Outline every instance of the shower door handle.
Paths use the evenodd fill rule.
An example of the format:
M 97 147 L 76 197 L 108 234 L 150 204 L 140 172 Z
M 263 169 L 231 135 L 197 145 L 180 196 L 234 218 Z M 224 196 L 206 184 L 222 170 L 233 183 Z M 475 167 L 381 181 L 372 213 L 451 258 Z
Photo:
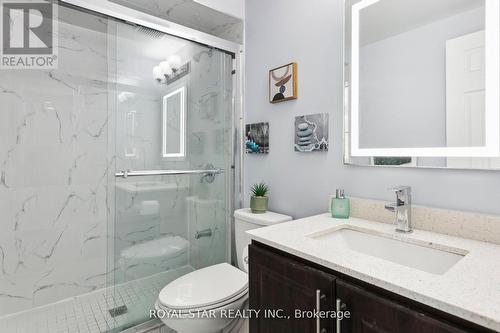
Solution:
M 120 171 L 115 173 L 115 177 L 120 177 L 125 179 L 129 177 L 152 176 L 175 175 L 216 175 L 224 173 L 224 169 L 213 169 L 203 170 L 198 170 L 143 170 L 139 171 L 127 170 Z

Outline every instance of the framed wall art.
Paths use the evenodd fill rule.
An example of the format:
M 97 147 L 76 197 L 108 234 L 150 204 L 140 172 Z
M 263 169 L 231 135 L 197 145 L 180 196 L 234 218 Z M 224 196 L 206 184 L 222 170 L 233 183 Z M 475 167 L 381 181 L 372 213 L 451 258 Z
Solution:
M 297 68 L 297 63 L 291 63 L 286 65 L 273 69 L 269 71 L 269 98 L 271 103 L 278 103 L 290 100 L 297 99 L 298 95 Z
M 295 117 L 295 151 L 300 152 L 328 151 L 329 147 L 328 118 L 328 113 L 322 113 L 318 114 L 299 116 Z
M 245 125 L 245 141 L 246 153 L 253 154 L 269 154 L 269 123 L 265 122 L 249 124 Z

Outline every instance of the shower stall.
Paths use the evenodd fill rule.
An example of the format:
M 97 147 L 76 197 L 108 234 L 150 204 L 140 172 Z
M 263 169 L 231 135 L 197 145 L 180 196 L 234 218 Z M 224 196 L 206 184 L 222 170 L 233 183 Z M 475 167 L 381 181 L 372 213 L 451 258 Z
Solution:
M 151 321 L 150 313 L 161 289 L 171 281 L 185 274 L 210 265 L 231 261 L 231 215 L 238 203 L 241 151 L 240 46 L 107 1 L 68 0 L 57 2 L 58 67 L 49 69 L 0 69 L 0 304 L 0 332 L 118 332 Z

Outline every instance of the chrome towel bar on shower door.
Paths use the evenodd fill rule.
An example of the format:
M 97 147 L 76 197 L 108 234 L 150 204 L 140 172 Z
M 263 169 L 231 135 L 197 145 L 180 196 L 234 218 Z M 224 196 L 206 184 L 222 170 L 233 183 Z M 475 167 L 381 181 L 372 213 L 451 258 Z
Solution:
M 195 175 L 199 174 L 212 175 L 216 175 L 224 173 L 224 169 L 209 169 L 205 170 L 148 170 L 134 171 L 130 170 L 117 172 L 115 173 L 115 177 L 119 177 L 126 178 L 130 177 L 147 176 L 171 175 Z

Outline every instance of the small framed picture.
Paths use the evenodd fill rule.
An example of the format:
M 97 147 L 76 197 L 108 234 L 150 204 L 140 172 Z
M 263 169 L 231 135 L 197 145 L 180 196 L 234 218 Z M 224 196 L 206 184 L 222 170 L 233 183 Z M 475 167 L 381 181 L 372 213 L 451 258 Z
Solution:
M 297 63 L 291 63 L 286 65 L 273 69 L 269 71 L 269 98 L 271 103 L 278 103 L 290 100 L 297 99 L 298 95 L 297 68 Z
M 325 113 L 320 114 L 304 115 L 295 117 L 295 152 L 302 152 L 328 151 L 329 147 L 329 129 L 328 122 L 329 114 Z
M 245 129 L 246 129 L 245 141 L 246 153 L 251 154 L 269 154 L 269 123 L 265 122 L 260 122 L 262 123 L 247 124 Z

